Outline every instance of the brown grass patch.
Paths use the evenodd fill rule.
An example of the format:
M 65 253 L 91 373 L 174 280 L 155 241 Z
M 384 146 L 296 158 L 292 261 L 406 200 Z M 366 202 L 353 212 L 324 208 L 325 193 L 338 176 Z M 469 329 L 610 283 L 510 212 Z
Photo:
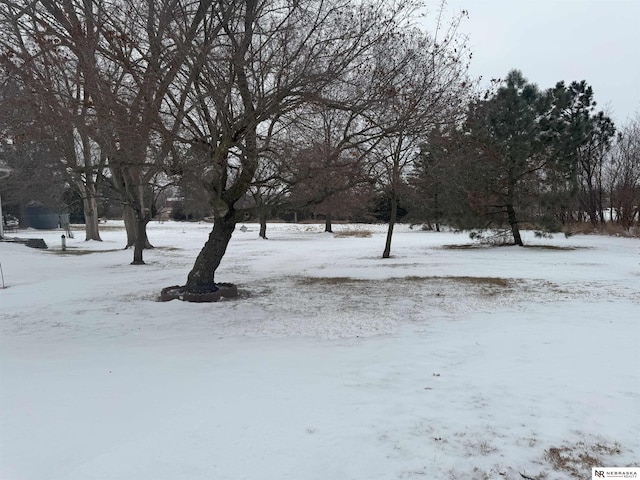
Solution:
M 546 245 L 525 245 L 524 248 L 533 249 L 547 250 L 558 251 L 567 251 L 580 250 L 589 249 L 592 247 L 584 247 L 568 246 Z
M 513 283 L 507 279 L 499 277 L 481 277 L 459 276 L 431 276 L 427 277 L 415 276 L 404 277 L 405 280 L 410 281 L 450 281 L 474 285 L 481 285 L 498 287 L 503 288 L 509 288 Z
M 362 283 L 367 282 L 370 280 L 359 279 L 347 277 L 299 277 L 296 282 L 301 285 L 319 285 L 323 286 L 334 285 L 341 285 L 355 283 Z
M 512 281 L 508 279 L 497 277 L 480 277 L 458 276 L 409 276 L 405 277 L 395 277 L 383 280 L 371 280 L 346 277 L 298 277 L 296 281 L 301 285 L 342 285 L 356 283 L 360 284 L 369 282 L 382 283 L 396 283 L 405 281 L 410 282 L 454 282 L 471 285 L 494 287 L 504 289 L 512 286 Z
M 368 238 L 372 236 L 371 232 L 367 230 L 344 230 L 346 231 L 335 232 L 334 235 L 335 238 L 346 238 L 350 237 L 361 238 Z
M 52 254 L 67 255 L 71 256 L 74 255 L 83 255 L 112 252 L 121 251 L 124 249 L 92 250 L 78 249 L 71 247 L 66 247 L 68 248 L 64 251 L 60 249 L 49 249 L 48 252 Z
M 540 291 L 545 291 L 550 292 L 555 294 L 566 295 L 571 294 L 571 289 L 563 288 L 559 285 L 555 283 L 545 280 L 530 280 L 522 283 L 523 288 L 522 291 L 525 292 L 530 292 L 538 295 Z
M 440 248 L 450 250 L 467 250 L 484 248 L 488 248 L 488 246 L 487 245 L 479 244 L 453 244 L 449 245 L 444 245 Z
M 440 248 L 450 250 L 470 250 L 496 247 L 511 246 L 515 246 L 511 244 L 498 245 L 484 244 L 476 244 L 445 245 Z M 554 245 L 531 245 L 525 244 L 523 248 L 558 251 L 569 251 L 585 249 L 590 249 L 591 247 L 562 246 Z
M 602 466 L 607 461 L 600 458 L 604 455 L 609 456 L 620 454 L 620 447 L 616 442 L 612 445 L 604 445 L 600 443 L 592 444 L 587 444 L 583 442 L 578 443 L 561 447 L 552 447 L 545 451 L 544 457 L 551 465 L 554 469 L 568 473 L 572 478 L 581 479 L 587 478 L 590 475 L 592 467 Z
M 98 231 L 124 231 L 125 229 L 124 225 L 120 225 L 100 223 L 98 227 Z M 70 229 L 74 232 L 84 232 L 86 227 L 82 224 L 72 224 Z

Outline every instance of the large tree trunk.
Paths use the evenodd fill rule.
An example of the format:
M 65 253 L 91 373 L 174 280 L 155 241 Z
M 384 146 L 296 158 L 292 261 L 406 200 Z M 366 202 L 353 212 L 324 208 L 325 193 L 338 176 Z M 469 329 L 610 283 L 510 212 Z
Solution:
M 215 273 L 226 251 L 229 242 L 236 225 L 235 212 L 232 209 L 223 217 L 215 219 L 213 228 L 211 232 L 208 240 L 200 252 L 190 273 L 189 273 L 185 290 L 187 293 L 198 294 L 209 293 L 216 290 Z
M 266 233 L 267 227 L 267 220 L 268 216 L 266 211 L 263 211 L 262 208 L 259 212 L 259 217 L 260 229 L 259 234 L 260 238 L 267 239 Z
M 124 205 L 123 218 L 127 235 L 127 244 L 125 248 L 135 247 L 138 238 L 139 232 L 142 232 L 143 244 L 143 248 L 148 249 L 154 248 L 152 244 L 149 242 L 146 229 L 149 219 L 143 219 L 142 221 L 143 225 L 141 231 L 140 228 L 137 212 L 129 205 Z
M 144 265 L 145 263 L 143 260 L 143 251 L 146 247 L 147 240 L 146 231 L 147 220 L 143 218 L 136 218 L 136 236 L 134 244 L 134 257 L 131 265 Z
M 123 218 L 127 235 L 127 242 L 125 248 L 129 248 L 135 246 L 136 234 L 136 215 L 134 209 L 129 205 L 125 205 L 123 211 Z
M 332 217 L 331 213 L 327 213 L 325 216 L 325 232 L 329 233 L 333 233 L 332 228 Z
M 387 234 L 386 238 L 385 247 L 382 258 L 385 259 L 390 257 L 391 245 L 393 230 L 397 219 L 398 201 L 399 203 L 398 194 L 398 187 L 400 184 L 400 160 L 399 155 L 402 145 L 402 137 L 400 137 L 398 141 L 397 148 L 394 155 L 390 186 L 391 186 L 390 206 L 391 208 Z
M 98 241 L 102 241 L 99 232 L 99 220 L 98 215 L 97 200 L 94 195 L 85 195 L 83 199 L 83 208 L 85 220 L 85 241 L 93 240 Z
M 519 227 L 519 223 L 517 219 L 514 207 L 512 204 L 507 204 L 506 208 L 508 216 L 508 220 L 510 225 L 514 241 L 515 244 L 519 246 L 523 246 L 523 242 L 520 233 Z
M 385 247 L 382 258 L 390 258 L 391 244 L 394 226 L 396 222 L 397 218 L 397 213 L 398 201 L 394 193 L 391 199 L 391 209 L 390 216 L 387 233 Z

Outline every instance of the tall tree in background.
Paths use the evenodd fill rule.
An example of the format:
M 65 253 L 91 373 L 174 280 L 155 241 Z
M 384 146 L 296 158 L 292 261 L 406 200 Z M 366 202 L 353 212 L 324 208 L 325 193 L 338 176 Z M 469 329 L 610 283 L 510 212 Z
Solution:
M 568 172 L 571 176 L 566 183 L 571 187 L 568 195 L 578 197 L 579 202 L 577 206 L 578 211 L 586 212 L 589 220 L 594 226 L 599 222 L 604 223 L 603 207 L 603 172 L 605 160 L 615 132 L 613 121 L 601 111 L 596 113 L 593 89 L 584 81 L 571 83 L 567 86 L 564 82 L 558 82 L 555 87 L 547 90 L 548 114 L 542 121 L 550 152 L 556 163 L 555 172 Z
M 355 212 L 359 205 L 364 204 L 366 209 L 366 191 L 367 179 L 362 169 L 362 162 L 359 158 L 359 153 L 355 151 L 347 153 L 340 149 L 326 144 L 314 144 L 307 148 L 296 151 L 295 156 L 289 162 L 288 169 L 289 175 L 287 181 L 289 188 L 288 204 L 295 210 L 308 209 L 313 215 L 322 215 L 325 219 L 325 232 L 332 233 L 332 221 L 334 217 L 345 217 Z
M 521 213 L 536 202 L 532 199 L 540 193 L 540 187 L 549 158 L 546 154 L 539 120 L 544 112 L 543 95 L 536 86 L 528 82 L 519 71 L 514 70 L 509 73 L 506 79 L 494 94 L 485 99 L 474 102 L 471 106 L 463 129 L 452 135 L 457 143 L 459 163 L 458 169 L 465 169 L 460 175 L 461 183 L 459 187 L 465 193 L 468 206 L 478 218 L 478 226 L 501 225 L 504 221 L 508 224 L 515 244 L 522 246 L 523 242 L 520 233 Z
M 410 213 L 410 219 L 425 221 L 428 228 L 440 232 L 440 228 L 445 218 L 445 205 L 447 201 L 447 195 L 450 190 L 450 184 L 454 181 L 451 174 L 451 169 L 447 166 L 449 154 L 447 144 L 447 139 L 443 136 L 445 129 L 437 128 L 430 132 L 425 142 L 420 144 L 419 151 L 414 161 L 413 169 L 409 177 L 409 183 L 412 188 L 408 192 L 411 198 L 412 209 Z
M 19 144 L 30 140 L 48 144 L 50 159 L 55 161 L 49 165 L 54 168 L 82 200 L 85 220 L 85 240 L 99 240 L 97 204 L 99 187 L 105 167 L 105 158 L 91 137 L 95 127 L 95 113 L 85 96 L 84 80 L 76 59 L 55 35 L 41 25 L 34 10 L 30 14 L 13 2 L 5 2 L 0 9 L 0 23 L 4 29 L 0 37 L 0 44 L 4 54 L 0 56 L 0 66 L 6 78 L 2 88 L 7 92 L 1 99 L 5 116 L 12 112 L 10 129 L 7 133 Z
M 382 135 L 373 152 L 372 167 L 378 185 L 390 201 L 390 216 L 383 258 L 390 258 L 392 236 L 397 217 L 400 190 L 416 158 L 425 135 L 431 130 L 447 125 L 454 125 L 462 116 L 464 106 L 468 99 L 470 85 L 466 75 L 468 56 L 464 43 L 460 43 L 456 32 L 461 18 L 454 21 L 441 42 L 429 35 L 418 31 L 409 32 L 382 45 L 376 66 L 377 79 L 382 98 L 381 102 L 371 110 L 370 121 L 380 129 Z M 394 55 L 385 57 L 383 51 L 393 51 Z
M 322 99 L 322 103 L 317 102 L 295 112 L 289 129 L 292 148 L 292 158 L 283 162 L 280 167 L 290 191 L 289 202 L 293 209 L 307 209 L 313 214 L 323 215 L 325 219 L 325 232 L 332 232 L 332 220 L 334 216 L 348 216 L 356 212 L 358 201 L 366 203 L 371 183 L 366 171 L 366 158 L 380 139 L 380 131 L 365 116 L 370 107 L 378 102 L 377 93 L 359 79 L 359 94 L 353 95 L 352 86 L 336 88 Z
M 73 64 L 75 77 L 69 83 L 70 90 L 78 91 L 71 115 L 77 115 L 77 108 L 91 109 L 95 123 L 89 134 L 100 150 L 100 158 L 107 158 L 112 181 L 120 193 L 123 203 L 135 218 L 134 265 L 143 263 L 142 252 L 147 243 L 146 226 L 151 217 L 151 184 L 171 147 L 163 132 L 172 131 L 172 125 L 165 126 L 163 122 L 171 122 L 172 117 L 160 117 L 166 99 L 180 76 L 190 78 L 184 64 L 213 1 L 172 0 L 165 2 L 130 0 L 71 0 L 63 2 L 40 0 L 25 6 L 23 2 L 3 1 L 3 13 L 9 12 L 10 20 L 20 27 L 17 33 L 19 46 L 25 36 L 29 39 L 30 55 L 37 58 L 56 52 L 61 58 L 59 62 Z M 75 128 L 80 135 L 81 150 L 88 151 L 83 130 Z M 21 58 L 22 51 L 10 52 L 18 57 L 25 65 L 31 58 Z M 175 112 L 174 121 L 180 119 L 180 112 Z M 189 81 L 181 83 L 185 90 Z
M 123 199 L 126 220 L 128 214 L 134 217 L 135 233 L 133 264 L 144 264 L 142 251 L 148 244 L 146 226 L 152 216 L 154 194 L 152 183 L 160 172 L 171 147 L 172 139 L 162 135 L 167 131 L 174 131 L 182 112 L 175 112 L 174 116 L 162 116 L 164 104 L 179 80 L 183 94 L 190 86 L 190 73 L 186 66 L 187 57 L 192 51 L 194 39 L 198 36 L 212 2 L 205 0 L 194 2 L 175 0 L 159 3 L 152 0 L 123 0 L 96 11 L 89 11 L 69 24 L 66 30 L 83 61 L 82 67 L 91 87 L 89 92 L 101 121 L 101 128 L 96 138 L 107 154 L 113 183 Z M 83 44 L 99 42 L 100 56 L 84 56 Z M 63 12 L 51 5 L 48 9 L 56 15 L 74 17 L 73 9 L 67 7 Z M 78 33 L 74 25 L 86 22 L 86 34 Z
M 454 226 L 460 228 L 482 228 L 508 226 L 515 244 L 523 245 L 519 224 L 523 221 L 541 230 L 557 230 L 575 208 L 574 199 L 581 190 L 584 198 L 589 198 L 594 212 L 592 218 L 601 218 L 601 173 L 603 163 L 613 130 L 613 123 L 601 112 L 594 114 L 593 92 L 586 82 L 574 82 L 568 87 L 562 82 L 544 92 L 528 82 L 518 70 L 510 72 L 505 80 L 496 82 L 496 90 L 471 103 L 465 122 L 459 127 L 449 128 L 428 137 L 427 147 L 430 161 L 421 163 L 425 174 L 417 176 L 422 184 L 433 182 L 435 172 L 446 169 L 448 182 L 444 197 L 438 199 L 445 217 Z
M 624 228 L 629 229 L 640 223 L 640 115 L 637 116 L 622 128 L 608 157 L 605 167 L 606 188 L 610 201 L 612 219 Z

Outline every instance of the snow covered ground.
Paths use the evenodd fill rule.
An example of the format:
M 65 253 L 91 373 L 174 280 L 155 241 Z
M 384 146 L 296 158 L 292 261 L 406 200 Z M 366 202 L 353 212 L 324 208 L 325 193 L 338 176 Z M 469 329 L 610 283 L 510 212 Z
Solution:
M 638 466 L 640 461 L 640 242 L 636 239 L 583 236 L 537 239 L 527 232 L 524 240 L 537 248 L 452 248 L 471 243 L 467 235 L 425 232 L 398 226 L 389 260 L 382 260 L 385 226 L 337 225 L 335 231 L 369 230 L 371 237 L 333 236 L 316 225 L 269 225 L 269 241 L 259 240 L 256 224 L 236 231 L 216 279 L 239 284 L 240 298 L 209 304 L 155 301 L 162 287 L 183 283 L 210 230 L 211 224 L 151 223 L 148 231 L 155 250 L 145 251 L 146 266 L 131 266 L 132 251 L 123 251 L 124 233 L 121 223 L 108 222 L 102 230 L 103 242 L 84 242 L 80 230 L 61 253 L 59 232 L 20 231 L 17 236 L 44 238 L 51 248 L 44 252 L 16 244 L 0 243 L 0 259 L 7 288 L 0 291 L 0 478 L 4 480 L 186 480 L 469 479 L 556 479 L 591 478 L 591 466 Z

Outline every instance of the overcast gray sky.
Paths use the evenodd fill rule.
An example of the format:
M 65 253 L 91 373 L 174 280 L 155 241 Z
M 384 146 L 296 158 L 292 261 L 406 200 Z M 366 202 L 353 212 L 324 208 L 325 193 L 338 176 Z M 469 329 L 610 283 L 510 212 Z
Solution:
M 610 108 L 610 115 L 619 127 L 640 111 L 640 0 L 447 0 L 447 19 L 466 8 L 470 16 L 461 24 L 461 32 L 469 36 L 469 44 L 474 55 L 469 69 L 473 76 L 483 75 L 484 80 L 497 77 L 503 78 L 513 67 L 521 70 L 526 78 L 543 89 L 551 87 L 558 81 L 586 80 L 593 88 L 598 109 Z M 439 0 L 428 0 L 428 4 L 434 8 L 439 4 Z

